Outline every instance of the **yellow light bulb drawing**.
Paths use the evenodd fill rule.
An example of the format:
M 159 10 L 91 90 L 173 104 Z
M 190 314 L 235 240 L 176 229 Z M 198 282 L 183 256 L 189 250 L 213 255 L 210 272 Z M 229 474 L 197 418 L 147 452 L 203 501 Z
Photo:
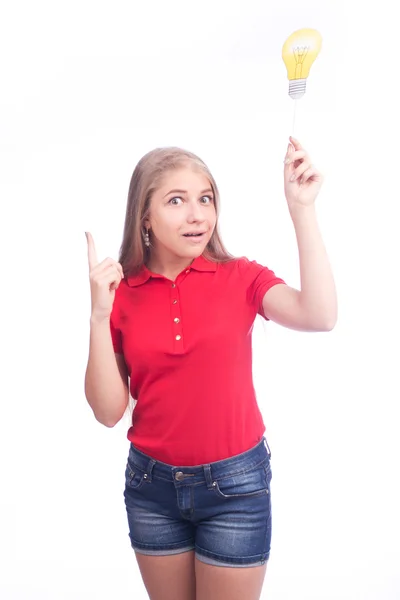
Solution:
M 320 52 L 322 44 L 322 37 L 317 30 L 306 28 L 295 31 L 285 42 L 282 49 L 282 57 L 287 69 L 289 84 L 289 96 L 293 99 L 297 100 L 305 94 L 306 88 L 306 81 L 312 65 Z

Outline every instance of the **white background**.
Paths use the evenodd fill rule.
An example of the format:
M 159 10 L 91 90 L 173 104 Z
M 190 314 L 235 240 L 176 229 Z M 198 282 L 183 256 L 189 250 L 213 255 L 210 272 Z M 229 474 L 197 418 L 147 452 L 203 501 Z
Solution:
M 298 102 L 295 132 L 326 179 L 317 201 L 319 222 L 335 274 L 339 300 L 339 321 L 333 332 L 316 334 L 294 332 L 256 320 L 254 378 L 272 452 L 273 540 L 263 597 L 272 600 L 312 599 L 393 600 L 400 598 L 399 559 L 399 385 L 395 370 L 399 368 L 398 120 L 398 60 L 395 3 L 347 3 L 301 0 L 268 3 L 264 0 L 115 2 L 43 2 L 11 2 L 0 17 L 0 127 L 2 303 L 0 538 L 0 597 L 5 600 L 79 600 L 119 598 L 147 598 L 129 542 L 123 498 L 123 478 L 128 447 L 126 421 L 109 430 L 95 420 L 83 394 L 88 347 L 90 305 L 85 230 L 92 231 L 100 258 L 119 256 L 129 179 L 140 156 L 158 145 L 181 145 L 199 154 L 212 170 L 222 193 L 222 235 L 229 250 L 267 265 L 294 287 L 300 285 L 296 242 L 283 191 L 283 163 L 294 113 L 280 48 L 296 28 L 316 27 L 323 35 L 323 48 L 310 72 L 306 96 Z

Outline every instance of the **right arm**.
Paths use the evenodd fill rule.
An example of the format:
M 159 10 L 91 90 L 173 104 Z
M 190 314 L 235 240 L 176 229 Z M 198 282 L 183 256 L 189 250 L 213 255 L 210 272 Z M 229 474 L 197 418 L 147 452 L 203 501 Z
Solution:
M 129 401 L 128 374 L 123 355 L 114 353 L 110 329 L 109 319 L 97 320 L 91 317 L 90 329 L 89 355 L 85 378 L 85 395 L 97 421 L 108 427 L 114 427 L 123 416 Z
M 97 258 L 94 242 L 91 234 L 87 233 L 92 308 L 90 322 L 90 332 L 89 355 L 85 378 L 85 394 L 88 402 L 97 420 L 107 427 L 113 427 L 122 417 L 129 402 L 128 374 L 123 355 L 115 353 L 110 328 L 110 317 L 115 297 L 115 292 L 124 276 L 121 264 L 109 258 L 99 264 Z

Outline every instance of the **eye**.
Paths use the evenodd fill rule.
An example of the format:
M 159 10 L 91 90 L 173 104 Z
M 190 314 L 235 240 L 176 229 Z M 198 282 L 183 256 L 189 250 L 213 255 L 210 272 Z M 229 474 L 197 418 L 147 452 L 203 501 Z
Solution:
M 179 200 L 182 201 L 182 198 L 180 197 L 172 197 L 168 202 L 168 204 L 177 205 L 177 202 L 174 202 Z M 208 203 L 212 203 L 214 199 L 213 200 L 213 196 L 210 196 L 206 195 L 201 198 L 203 204 L 207 204 L 207 202 L 203 202 L 204 199 L 208 200 Z

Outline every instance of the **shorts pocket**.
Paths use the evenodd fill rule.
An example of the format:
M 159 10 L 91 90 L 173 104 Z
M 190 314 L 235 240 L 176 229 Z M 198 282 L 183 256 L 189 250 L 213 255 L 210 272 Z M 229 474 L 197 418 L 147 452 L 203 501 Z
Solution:
M 133 464 L 132 467 L 128 460 L 125 472 L 125 480 L 126 486 L 130 489 L 138 489 L 142 486 L 144 481 L 145 481 L 144 474 L 141 470 L 137 469 Z
M 234 498 L 241 498 L 261 496 L 269 494 L 269 486 L 266 474 L 266 466 L 262 466 L 248 471 L 220 478 L 213 481 L 213 488 L 217 496 L 225 499 Z

